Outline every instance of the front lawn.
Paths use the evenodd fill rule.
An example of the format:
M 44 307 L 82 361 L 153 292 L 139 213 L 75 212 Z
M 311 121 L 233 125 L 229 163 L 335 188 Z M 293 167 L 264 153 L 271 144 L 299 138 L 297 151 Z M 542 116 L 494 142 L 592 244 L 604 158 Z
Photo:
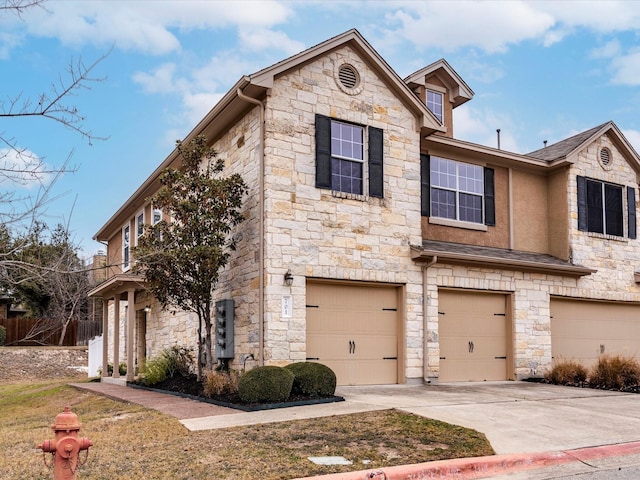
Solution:
M 86 465 L 80 467 L 78 478 L 95 480 L 188 479 L 287 479 L 328 473 L 375 469 L 389 466 L 463 457 L 490 455 L 494 453 L 484 435 L 472 430 L 392 410 L 197 432 L 189 432 L 176 419 L 139 406 L 115 401 L 91 393 L 79 391 L 60 382 L 35 381 L 27 383 L 14 383 L 0 386 L 0 407 L 2 422 L 0 428 L 0 451 L 4 452 L 3 475 L 14 480 L 51 479 L 53 473 L 43 465 L 43 454 L 35 447 L 44 440 L 54 438 L 50 425 L 67 404 L 83 424 L 79 435 L 87 437 L 93 442 Z M 354 463 L 346 466 L 323 466 L 312 463 L 308 457 L 342 456 Z

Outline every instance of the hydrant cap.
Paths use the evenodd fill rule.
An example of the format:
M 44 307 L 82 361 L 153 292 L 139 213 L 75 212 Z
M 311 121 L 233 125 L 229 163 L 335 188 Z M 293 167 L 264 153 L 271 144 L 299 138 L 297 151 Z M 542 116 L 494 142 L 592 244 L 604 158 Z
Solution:
M 55 431 L 61 431 L 80 430 L 81 425 L 76 414 L 70 411 L 70 407 L 64 406 L 64 411 L 56 416 L 54 425 L 51 427 Z

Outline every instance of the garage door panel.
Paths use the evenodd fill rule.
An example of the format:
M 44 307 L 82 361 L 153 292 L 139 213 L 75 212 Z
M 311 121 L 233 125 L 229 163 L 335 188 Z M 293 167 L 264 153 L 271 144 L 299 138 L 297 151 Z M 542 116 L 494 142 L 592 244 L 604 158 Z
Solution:
M 440 381 L 466 381 L 505 380 L 507 376 L 507 356 L 508 342 L 507 337 L 506 296 L 499 294 L 453 291 L 439 291 L 439 302 Z
M 631 304 L 620 304 L 569 299 L 553 298 L 551 302 L 551 320 L 552 354 L 554 362 L 565 360 L 577 360 L 588 366 L 593 365 L 601 354 L 632 356 L 637 356 L 640 352 L 640 306 Z
M 380 384 L 397 383 L 398 320 L 396 287 L 381 287 L 314 283 L 310 282 L 307 287 L 307 357 L 325 364 L 335 371 L 339 385 Z

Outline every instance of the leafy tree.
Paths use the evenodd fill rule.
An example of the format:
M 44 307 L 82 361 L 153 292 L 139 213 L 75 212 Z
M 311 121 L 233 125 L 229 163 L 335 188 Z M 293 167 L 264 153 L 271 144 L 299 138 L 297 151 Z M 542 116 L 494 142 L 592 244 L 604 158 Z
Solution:
M 161 304 L 164 310 L 175 308 L 196 313 L 199 321 L 198 334 L 199 359 L 204 355 L 207 369 L 213 368 L 212 344 L 211 340 L 213 291 L 217 284 L 220 269 L 227 264 L 230 250 L 235 249 L 235 243 L 229 234 L 232 228 L 244 219 L 240 210 L 247 187 L 240 175 L 222 176 L 224 163 L 207 143 L 205 136 L 198 136 L 187 144 L 177 141 L 177 150 L 182 160 L 182 168 L 167 168 L 160 177 L 161 188 L 149 201 L 164 212 L 165 218 L 157 224 L 148 226 L 134 251 L 135 261 L 134 271 L 144 274 L 149 289 Z M 198 360 L 198 377 L 202 379 L 202 361 Z

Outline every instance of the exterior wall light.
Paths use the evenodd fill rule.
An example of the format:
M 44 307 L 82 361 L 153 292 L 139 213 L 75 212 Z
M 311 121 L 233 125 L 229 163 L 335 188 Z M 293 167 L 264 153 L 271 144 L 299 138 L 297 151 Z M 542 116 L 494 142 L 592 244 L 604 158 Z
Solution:
M 151 311 L 151 308 L 148 304 L 147 306 L 145 306 L 144 310 L 147 314 L 148 313 Z
M 294 278 L 292 274 L 290 269 L 288 269 L 284 276 L 284 284 L 289 287 L 292 286 Z

